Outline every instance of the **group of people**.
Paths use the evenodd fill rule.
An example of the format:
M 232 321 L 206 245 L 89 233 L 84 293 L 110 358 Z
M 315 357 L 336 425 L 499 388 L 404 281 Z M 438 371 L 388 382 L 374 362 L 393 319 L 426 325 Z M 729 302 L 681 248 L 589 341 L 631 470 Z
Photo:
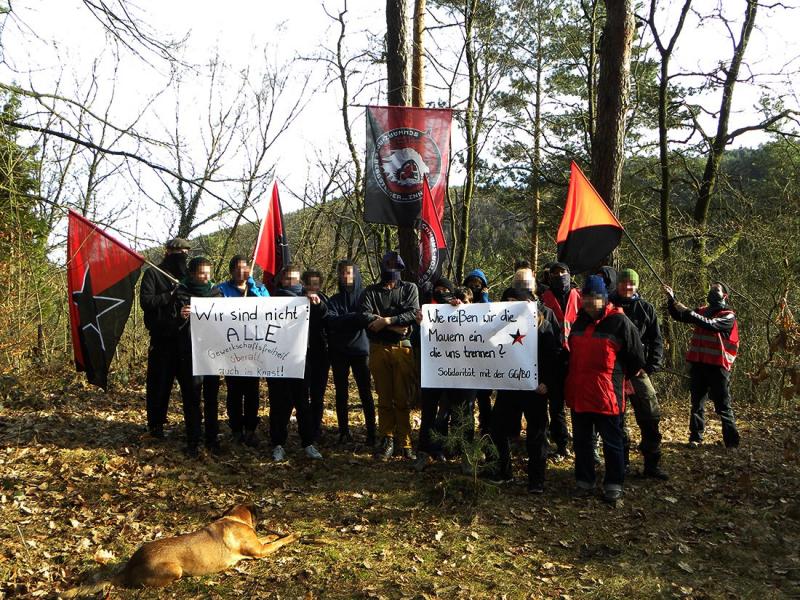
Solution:
M 349 423 L 349 379 L 352 372 L 364 415 L 367 445 L 384 461 L 398 455 L 412 461 L 418 470 L 445 458 L 448 429 L 468 442 L 474 439 L 474 408 L 477 403 L 479 434 L 490 438 L 498 457 L 486 467 L 485 476 L 498 483 L 512 481 L 511 440 L 519 436 L 525 416 L 528 491 L 543 493 L 548 459 L 563 460 L 574 454 L 576 495 L 594 494 L 600 446 L 604 461 L 603 500 L 613 503 L 622 498 L 624 478 L 630 461 L 630 439 L 624 418 L 628 401 L 640 430 L 645 477 L 668 479 L 661 465 L 660 406 L 650 377 L 662 367 L 663 343 L 655 308 L 639 294 L 639 276 L 634 270 L 603 267 L 576 286 L 566 263 L 549 263 L 537 278 L 527 261 L 516 261 L 512 285 L 501 294 L 503 302 L 537 302 L 539 387 L 531 391 L 512 390 L 419 388 L 421 304 L 489 303 L 489 280 L 480 268 L 469 272 L 459 287 L 442 277 L 422 286 L 401 279 L 405 266 L 398 252 L 387 252 L 382 259 L 379 282 L 364 287 L 357 264 L 343 259 L 336 266 L 338 292 L 329 298 L 322 292 L 323 273 L 286 264 L 271 284 L 273 296 L 306 296 L 311 304 L 305 378 L 267 378 L 270 442 L 274 461 L 285 461 L 290 418 L 294 410 L 303 451 L 309 459 L 323 459 L 319 449 L 328 375 L 333 374 L 339 444 L 354 442 Z M 229 261 L 229 280 L 214 286 L 211 281 L 212 264 L 204 257 L 188 258 L 190 243 L 177 237 L 166 244 L 166 254 L 158 269 L 148 269 L 142 279 L 140 299 L 150 337 L 147 378 L 147 424 L 150 435 L 163 438 L 173 381 L 178 380 L 182 397 L 188 455 L 196 458 L 202 441 L 211 454 L 220 453 L 217 399 L 221 377 L 192 375 L 190 308 L 192 297 L 266 297 L 271 292 L 253 279 L 248 258 L 238 255 Z M 710 397 L 721 419 L 725 446 L 737 447 L 739 440 L 729 392 L 730 371 L 739 345 L 736 316 L 727 303 L 729 289 L 718 281 L 710 286 L 706 305 L 693 310 L 676 301 L 672 289 L 664 287 L 669 312 L 673 319 L 695 326 L 686 360 L 690 363 L 691 391 L 690 448 L 703 443 L 705 398 Z M 260 378 L 225 376 L 227 420 L 235 443 L 259 447 Z M 420 403 L 421 419 L 416 452 L 412 443 L 412 407 Z M 572 436 L 567 423 L 566 407 L 571 412 Z M 372 383 L 378 396 L 377 415 L 372 393 Z

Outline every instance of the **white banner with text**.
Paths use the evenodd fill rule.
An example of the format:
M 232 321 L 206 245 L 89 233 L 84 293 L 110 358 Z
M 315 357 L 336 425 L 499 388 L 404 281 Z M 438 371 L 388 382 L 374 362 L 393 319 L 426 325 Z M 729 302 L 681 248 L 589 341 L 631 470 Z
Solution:
M 421 386 L 429 388 L 503 389 L 516 390 L 532 390 L 538 388 L 537 347 L 537 304 L 533 302 L 498 302 L 453 306 L 446 304 L 431 304 L 422 306 L 421 339 Z

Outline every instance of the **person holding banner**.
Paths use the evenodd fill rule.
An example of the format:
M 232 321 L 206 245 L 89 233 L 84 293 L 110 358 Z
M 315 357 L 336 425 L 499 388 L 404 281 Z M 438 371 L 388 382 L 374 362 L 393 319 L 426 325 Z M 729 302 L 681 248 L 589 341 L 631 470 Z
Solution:
M 327 386 L 330 368 L 326 323 L 327 317 L 328 298 L 321 291 L 323 283 L 323 276 L 319 270 L 311 269 L 304 272 L 301 277 L 306 293 L 316 295 L 325 309 L 325 318 L 313 318 L 310 323 L 308 350 L 306 366 L 306 384 L 309 390 L 313 432 L 313 439 L 315 443 L 319 442 L 322 434 L 322 422 L 324 411 L 324 394 Z
M 622 498 L 625 469 L 621 416 L 625 410 L 624 379 L 634 377 L 646 364 L 639 332 L 621 309 L 609 303 L 606 285 L 601 276 L 592 275 L 587 278 L 582 290 L 582 306 L 571 328 L 569 340 L 569 359 L 565 390 L 565 399 L 572 412 L 573 433 L 575 457 L 576 495 L 583 497 L 593 495 L 596 482 L 594 454 L 594 431 L 598 431 L 602 439 L 605 470 L 603 485 L 603 500 L 614 505 Z
M 462 284 L 472 292 L 473 303 L 487 303 L 491 302 L 488 292 L 488 279 L 483 270 L 479 269 L 474 269 L 467 274 Z M 490 423 L 492 407 L 492 390 L 477 390 L 476 397 L 478 408 L 478 424 L 481 435 L 488 435 L 490 432 Z
M 378 429 L 383 438 L 377 455 L 386 461 L 393 456 L 396 444 L 401 450 L 405 458 L 416 459 L 411 444 L 411 425 L 410 412 L 417 380 L 414 357 L 410 337 L 419 304 L 418 287 L 414 284 L 400 280 L 405 263 L 396 251 L 388 251 L 381 261 L 381 281 L 366 288 L 361 301 L 362 318 L 367 325 L 367 333 L 370 343 L 369 365 L 378 395 Z
M 155 438 L 164 438 L 163 428 L 167 421 L 169 401 L 173 385 L 178 375 L 178 332 L 177 323 L 174 318 L 174 293 L 177 286 L 164 273 L 171 275 L 178 281 L 187 276 L 187 255 L 190 248 L 189 242 L 180 238 L 174 238 L 165 243 L 165 256 L 158 269 L 150 268 L 146 270 L 142 278 L 140 288 L 140 304 L 142 308 L 145 326 L 150 334 L 150 342 L 148 352 L 146 384 L 146 407 L 148 433 Z
M 551 310 L 539 301 L 537 307 L 537 334 L 538 338 L 537 357 L 539 385 L 535 390 L 498 390 L 491 418 L 492 427 L 491 436 L 498 453 L 498 465 L 489 471 L 489 479 L 496 483 L 507 483 L 513 480 L 510 443 L 508 438 L 519 433 L 521 415 L 524 414 L 527 425 L 526 432 L 528 491 L 533 494 L 543 494 L 548 450 L 547 436 L 548 414 L 547 394 L 556 374 L 556 365 L 560 362 L 563 349 L 560 325 Z M 534 278 L 531 268 L 521 268 L 515 273 L 513 286 L 504 293 L 507 301 L 537 302 L 533 292 Z
M 198 450 L 204 421 L 205 421 L 205 445 L 210 452 L 216 455 L 222 453 L 218 438 L 218 395 L 220 380 L 219 376 L 194 376 L 192 362 L 192 344 L 190 327 L 191 297 L 218 297 L 222 295 L 211 282 L 211 262 L 203 256 L 192 258 L 188 266 L 188 276 L 181 280 L 175 293 L 176 311 L 179 334 L 178 356 L 179 366 L 178 376 L 182 399 L 187 441 L 185 452 L 191 458 L 196 458 L 199 454 Z
M 348 375 L 351 370 L 356 384 L 364 415 L 366 430 L 366 445 L 372 448 L 375 444 L 376 426 L 374 401 L 372 397 L 370 375 L 368 363 L 369 343 L 360 312 L 360 300 L 364 289 L 358 266 L 349 260 L 341 260 L 337 265 L 338 286 L 339 292 L 329 299 L 327 326 L 330 359 L 335 389 L 337 420 L 339 433 L 338 442 L 342 444 L 352 442 L 353 438 L 350 432 L 348 406 L 349 399 L 348 382 Z
M 273 448 L 272 457 L 275 462 L 285 461 L 287 457 L 284 447 L 288 438 L 288 427 L 293 409 L 296 409 L 298 430 L 305 455 L 312 460 L 318 460 L 324 458 L 313 444 L 314 431 L 307 382 L 309 378 L 308 362 L 306 362 L 305 378 L 267 378 L 270 409 L 270 435 Z M 302 284 L 299 269 L 290 264 L 286 264 L 278 275 L 279 286 L 274 296 L 279 297 L 292 297 L 307 296 L 310 303 L 310 329 L 314 323 L 326 318 L 327 308 L 316 294 L 305 290 Z
M 226 408 L 232 435 L 237 443 L 256 448 L 259 442 L 255 432 L 259 421 L 258 415 L 259 405 L 259 378 L 243 376 L 225 376 L 227 389 Z M 229 262 L 230 279 L 216 286 L 223 297 L 269 297 L 269 293 L 264 285 L 256 283 L 251 274 L 251 270 L 247 257 L 240 255 L 234 255 Z

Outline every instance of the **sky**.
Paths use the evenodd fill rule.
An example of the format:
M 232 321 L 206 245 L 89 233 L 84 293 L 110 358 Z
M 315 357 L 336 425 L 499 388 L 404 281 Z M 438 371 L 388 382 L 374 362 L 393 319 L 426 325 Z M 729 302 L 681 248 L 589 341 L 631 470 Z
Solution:
M 187 142 L 201 156 L 206 139 L 202 134 L 204 109 L 208 102 L 208 64 L 216 55 L 226 64 L 226 76 L 216 93 L 217 109 L 235 101 L 235 74 L 247 68 L 257 73 L 266 62 L 284 66 L 279 72 L 290 74 L 284 98 L 277 111 L 285 110 L 299 97 L 306 105 L 303 113 L 267 156 L 287 190 L 299 193 L 309 183 L 319 179 L 315 159 L 346 154 L 339 105 L 338 85 L 322 86 L 326 78 L 318 62 L 292 60 L 317 56 L 335 45 L 338 27 L 325 13 L 321 0 L 272 1 L 137 0 L 134 11 L 158 38 L 188 38 L 180 55 L 199 68 L 196 73 L 183 76 L 179 86 L 171 79 L 167 63 L 149 55 L 148 64 L 124 51 L 114 71 L 113 46 L 80 0 L 18 0 L 13 3 L 14 19 L 2 31 L 4 65 L 0 65 L 0 80 L 50 92 L 57 87 L 62 95 L 86 93 L 93 72 L 97 78 L 93 107 L 104 112 L 113 89 L 109 120 L 123 125 L 141 113 L 137 127 L 156 138 L 165 140 L 174 126 L 177 99 Z M 773 74 L 761 78 L 771 88 L 782 86 L 780 72 L 800 66 L 796 58 L 800 53 L 800 9 L 762 11 L 747 56 L 754 71 Z M 145 243 L 167 236 L 174 223 L 163 211 L 154 211 L 145 195 L 164 198 L 164 186 L 145 168 L 139 173 L 144 190 L 132 185 L 104 189 L 100 197 L 107 207 L 121 207 L 125 214 L 120 227 L 124 237 L 135 237 Z M 730 43 L 721 28 L 703 25 L 692 14 L 676 51 L 675 68 L 685 71 L 704 71 L 720 56 L 729 56 Z M 385 29 L 384 3 L 373 0 L 347 0 L 348 50 L 354 53 L 366 46 L 367 32 L 382 36 Z M 762 90 L 753 86 L 739 86 L 732 125 L 750 124 L 758 118 L 753 108 Z M 354 104 L 385 103 L 380 84 L 355 97 Z M 351 116 L 357 143 L 363 149 L 363 108 L 354 107 Z M 302 205 L 288 192 L 282 195 L 286 213 Z M 236 153 L 224 168 L 229 174 L 240 170 L 241 153 Z M 673 22 L 676 2 L 668 2 L 660 21 Z M 734 15 L 745 0 L 725 0 L 724 9 Z M 713 0 L 694 0 L 701 11 L 718 6 Z M 330 0 L 325 3 L 331 12 L 340 10 L 346 0 Z M 453 135 L 454 152 L 465 146 L 458 130 Z M 367 81 L 381 77 L 383 66 L 363 75 Z M 435 89 L 429 86 L 426 101 L 440 100 Z M 753 135 L 738 142 L 745 145 L 758 144 L 759 138 Z M 201 232 L 214 230 L 220 225 L 210 222 Z M 429 67 L 429 83 L 436 77 Z M 165 163 L 170 157 L 154 155 Z M 798 97 L 796 88 L 788 92 Z

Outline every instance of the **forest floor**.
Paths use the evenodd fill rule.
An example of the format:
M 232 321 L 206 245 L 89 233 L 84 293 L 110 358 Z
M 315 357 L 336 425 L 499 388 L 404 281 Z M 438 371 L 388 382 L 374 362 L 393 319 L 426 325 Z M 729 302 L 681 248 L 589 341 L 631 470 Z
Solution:
M 54 598 L 65 589 L 112 573 L 142 542 L 198 529 L 238 502 L 256 502 L 264 507 L 259 532 L 300 532 L 304 539 L 261 561 L 245 561 L 223 574 L 182 580 L 162 591 L 112 591 L 111 598 L 660 598 L 800 598 L 800 418 L 796 408 L 779 412 L 736 404 L 743 444 L 733 452 L 722 447 L 718 421 L 712 416 L 706 443 L 695 451 L 686 447 L 687 406 L 683 399 L 664 402 L 664 467 L 673 476 L 667 483 L 629 476 L 623 507 L 611 508 L 598 499 L 573 499 L 573 461 L 549 465 L 545 495 L 529 496 L 524 485 L 490 486 L 461 475 L 458 461 L 435 465 L 417 474 L 407 461 L 376 462 L 365 447 L 337 448 L 333 412 L 326 411 L 327 434 L 320 448 L 326 459 L 313 463 L 302 458 L 295 433 L 289 439 L 289 463 L 273 465 L 266 443 L 258 452 L 233 445 L 224 434 L 225 456 L 187 460 L 182 453 L 183 429 L 177 395 L 172 403 L 168 438 L 158 443 L 144 434 L 144 393 L 142 385 L 119 386 L 107 395 L 78 381 L 73 374 L 50 373 L 26 384 L 7 377 L 0 384 L 0 598 Z M 516 452 L 515 471 L 523 481 L 522 453 Z M 631 464 L 635 472 L 642 467 L 638 454 Z M 350 414 L 357 422 L 361 412 L 354 405 Z

